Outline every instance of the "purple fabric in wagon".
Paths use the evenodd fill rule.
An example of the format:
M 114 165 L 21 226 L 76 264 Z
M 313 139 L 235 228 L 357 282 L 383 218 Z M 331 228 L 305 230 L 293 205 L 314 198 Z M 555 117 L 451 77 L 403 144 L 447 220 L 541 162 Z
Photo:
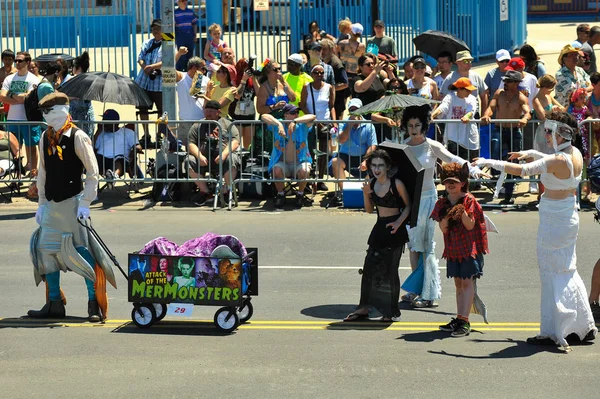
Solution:
M 164 237 L 159 237 L 154 239 L 147 243 L 139 253 L 142 254 L 151 254 L 177 256 L 209 256 L 215 248 L 221 245 L 226 245 L 235 253 L 242 258 L 246 257 L 247 253 L 246 249 L 240 241 L 236 237 L 229 235 L 219 235 L 212 233 L 206 233 L 203 236 L 189 240 L 180 246 Z

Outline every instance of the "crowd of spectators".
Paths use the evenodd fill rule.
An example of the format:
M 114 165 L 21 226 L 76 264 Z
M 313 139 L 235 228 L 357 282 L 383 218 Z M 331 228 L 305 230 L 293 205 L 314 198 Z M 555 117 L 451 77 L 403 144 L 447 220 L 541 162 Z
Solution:
M 402 64 L 398 63 L 396 41 L 385 33 L 385 21 L 378 20 L 373 23 L 373 35 L 364 41 L 364 26 L 347 18 L 339 22 L 338 38 L 324 31 L 313 21 L 303 42 L 303 51 L 289 55 L 284 68 L 274 59 L 257 60 L 255 56 L 237 59 L 234 51 L 223 39 L 224 29 L 216 23 L 208 27 L 206 44 L 201 54 L 195 54 L 198 37 L 197 18 L 184 1 L 179 1 L 175 12 L 178 119 L 192 121 L 208 120 L 219 125 L 216 129 L 202 128 L 202 123 L 177 123 L 176 134 L 188 155 L 184 173 L 193 177 L 214 175 L 225 162 L 227 191 L 248 156 L 265 155 L 272 160 L 284 154 L 284 160 L 269 166 L 270 177 L 316 178 L 321 181 L 331 176 L 337 179 L 359 175 L 364 168 L 361 159 L 378 143 L 389 139 L 400 140 L 405 129 L 397 116 L 380 112 L 350 118 L 350 112 L 379 100 L 387 93 L 406 94 L 441 102 L 432 106 L 431 119 L 457 120 L 461 123 L 431 124 L 427 136 L 439 140 L 453 153 L 470 160 L 481 154 L 480 126 L 474 121 L 481 120 L 481 125 L 489 124 L 490 156 L 499 159 L 525 147 L 523 130 L 531 119 L 544 120 L 546 111 L 565 110 L 582 120 L 600 117 L 600 82 L 593 46 L 600 42 L 600 28 L 582 24 L 576 27 L 577 39 L 563 47 L 558 58 L 560 68 L 554 77 L 546 73 L 546 65 L 531 45 L 524 45 L 516 55 L 499 48 L 495 57 L 497 66 L 482 76 L 472 69 L 474 58 L 468 50 L 453 53 L 442 51 L 431 58 L 415 55 Z M 12 132 L 26 151 L 27 171 L 36 171 L 38 130 L 9 123 L 26 120 L 22 102 L 29 91 L 42 82 L 55 89 L 72 76 L 88 71 L 90 58 L 86 53 L 75 60 L 71 75 L 63 73 L 67 68 L 39 70 L 39 65 L 25 52 L 14 53 L 8 50 L 2 53 L 0 102 L 8 106 L 6 130 Z M 162 116 L 162 22 L 155 19 L 151 25 L 151 38 L 143 43 L 137 58 L 139 69 L 135 81 L 149 96 L 158 112 Z M 130 161 L 140 149 L 155 148 L 146 125 L 140 143 L 123 138 L 118 145 L 127 147 L 115 155 L 103 142 L 103 134 L 114 134 L 116 129 L 107 129 L 104 123 L 96 133 L 92 124 L 80 126 L 91 136 L 95 134 L 98 153 L 108 178 L 120 177 L 129 167 L 119 160 Z M 599 151 L 600 124 L 583 125 L 578 144 L 588 164 Z M 72 101 L 72 118 L 93 122 L 93 109 L 88 101 Z M 211 196 L 211 188 L 199 181 L 196 204 L 204 204 Z M 513 183 L 505 183 L 503 203 L 513 204 Z M 309 158 L 287 157 L 290 141 Z M 227 135 L 218 147 L 208 142 L 216 131 Z M 282 185 L 278 183 L 276 205 L 281 206 Z M 140 119 L 147 120 L 149 108 L 139 108 Z M 331 190 L 330 186 L 320 182 L 312 190 Z M 492 124 L 497 119 L 509 119 L 517 122 Z M 340 197 L 343 184 L 338 184 L 335 196 Z M 316 119 L 301 119 L 306 115 L 313 115 Z M 306 143 L 298 143 L 298 137 L 306 138 Z M 334 120 L 349 121 L 339 126 Z M 532 184 L 532 193 L 541 191 Z M 589 195 L 590 188 L 586 187 L 583 195 Z M 272 127 L 258 125 L 258 120 Z M 217 152 L 209 157 L 208 149 Z

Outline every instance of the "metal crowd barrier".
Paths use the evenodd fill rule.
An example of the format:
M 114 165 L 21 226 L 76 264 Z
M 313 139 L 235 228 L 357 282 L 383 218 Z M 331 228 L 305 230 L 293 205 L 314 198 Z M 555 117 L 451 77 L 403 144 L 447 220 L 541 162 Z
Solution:
M 330 175 L 329 162 L 336 155 L 338 145 L 336 141 L 344 123 L 355 122 L 347 120 L 315 120 L 313 126 L 319 123 L 338 126 L 337 134 L 327 136 L 327 145 L 321 147 L 317 144 L 310 148 L 312 172 L 317 171 L 319 159 L 326 159 L 325 174 L 314 173 L 304 180 L 295 177 L 276 179 L 268 171 L 273 149 L 277 142 L 277 127 L 269 128 L 261 121 L 232 121 L 226 132 L 214 121 L 202 120 L 198 121 L 172 121 L 168 125 L 151 121 L 93 121 L 95 131 L 104 124 L 118 124 L 124 135 L 130 137 L 129 141 L 118 142 L 113 139 L 109 154 L 130 154 L 129 143 L 136 143 L 145 137 L 143 133 L 147 127 L 150 138 L 163 138 L 160 143 L 155 141 L 144 150 L 133 152 L 134 159 L 129 159 L 130 171 L 115 181 L 126 183 L 131 186 L 148 183 L 154 184 L 197 183 L 201 182 L 213 186 L 215 192 L 213 209 L 217 208 L 218 199 L 227 204 L 228 209 L 238 204 L 237 192 L 243 184 L 262 183 L 269 185 L 280 183 L 287 185 L 303 182 L 313 185 L 321 182 L 335 184 L 336 192 L 339 183 L 362 181 L 368 173 L 360 170 L 360 158 L 351 157 L 346 169 L 359 175 L 336 178 Z M 520 150 L 533 148 L 536 128 L 541 121 L 533 120 L 521 129 L 516 128 L 517 120 L 493 120 L 490 125 L 482 126 L 480 120 L 474 120 L 464 125 L 460 120 L 440 120 L 433 121 L 428 134 L 429 138 L 442 142 L 452 149 L 453 154 L 471 159 L 477 156 L 497 159 L 501 157 L 505 159 L 508 151 L 519 148 L 519 141 L 522 136 Z M 232 130 L 237 128 L 241 142 L 245 128 L 249 130 L 254 143 L 246 149 L 237 148 L 235 152 L 239 155 L 240 162 L 235 177 L 224 183 L 224 162 L 209 162 L 207 166 L 195 171 L 196 177 L 191 177 L 188 168 L 188 157 L 190 137 L 190 128 L 195 125 L 210 139 L 201 144 L 209 160 L 215 160 L 220 153 L 219 146 L 225 133 L 231 137 Z M 451 124 L 459 124 L 466 131 L 474 123 L 480 140 L 479 149 L 469 151 L 458 145 L 452 147 L 444 136 Z M 580 125 L 587 127 L 586 136 L 591 156 L 600 151 L 594 130 L 596 126 L 600 137 L 600 119 L 588 119 Z M 6 183 L 31 184 L 36 178 L 22 173 L 1 180 Z M 6 130 L 7 125 L 30 126 L 40 126 L 43 132 L 46 123 L 16 122 L 1 122 L 0 127 Z M 397 128 L 391 128 L 391 141 L 402 142 L 404 134 Z M 504 182 L 539 182 L 536 177 L 520 178 L 507 178 Z M 488 184 L 495 183 L 496 179 L 472 179 L 475 183 Z M 104 172 L 100 179 L 101 184 L 114 184 L 115 180 L 107 179 Z M 232 157 L 228 157 L 228 169 L 233 170 Z M 228 140 L 229 152 L 234 152 L 232 140 Z M 382 125 L 363 119 L 364 124 Z M 281 162 L 287 162 L 285 150 Z M 588 182 L 584 175 L 582 185 Z M 298 166 L 294 158 L 294 171 Z M 311 128 L 308 135 L 315 134 Z M 224 192 L 229 196 L 225 201 Z

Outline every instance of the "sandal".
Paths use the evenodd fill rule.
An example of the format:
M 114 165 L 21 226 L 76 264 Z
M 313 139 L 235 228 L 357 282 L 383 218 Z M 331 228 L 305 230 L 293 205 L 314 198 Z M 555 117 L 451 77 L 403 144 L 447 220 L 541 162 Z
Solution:
M 366 314 L 357 313 L 353 312 L 354 313 L 351 313 L 343 319 L 343 322 L 354 322 L 358 321 L 367 320 L 369 319 L 369 315 L 368 313 Z

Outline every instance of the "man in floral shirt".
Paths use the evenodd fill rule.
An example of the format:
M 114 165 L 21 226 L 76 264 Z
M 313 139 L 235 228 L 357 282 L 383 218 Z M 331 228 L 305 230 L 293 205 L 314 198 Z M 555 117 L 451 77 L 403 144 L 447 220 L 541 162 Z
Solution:
M 588 74 L 580 67 L 577 64 L 580 55 L 580 51 L 571 45 L 566 45 L 562 49 L 558 59 L 559 64 L 562 66 L 555 76 L 557 81 L 555 89 L 555 96 L 558 102 L 564 107 L 568 107 L 571 94 L 579 88 L 583 88 L 590 92 L 592 89 Z

